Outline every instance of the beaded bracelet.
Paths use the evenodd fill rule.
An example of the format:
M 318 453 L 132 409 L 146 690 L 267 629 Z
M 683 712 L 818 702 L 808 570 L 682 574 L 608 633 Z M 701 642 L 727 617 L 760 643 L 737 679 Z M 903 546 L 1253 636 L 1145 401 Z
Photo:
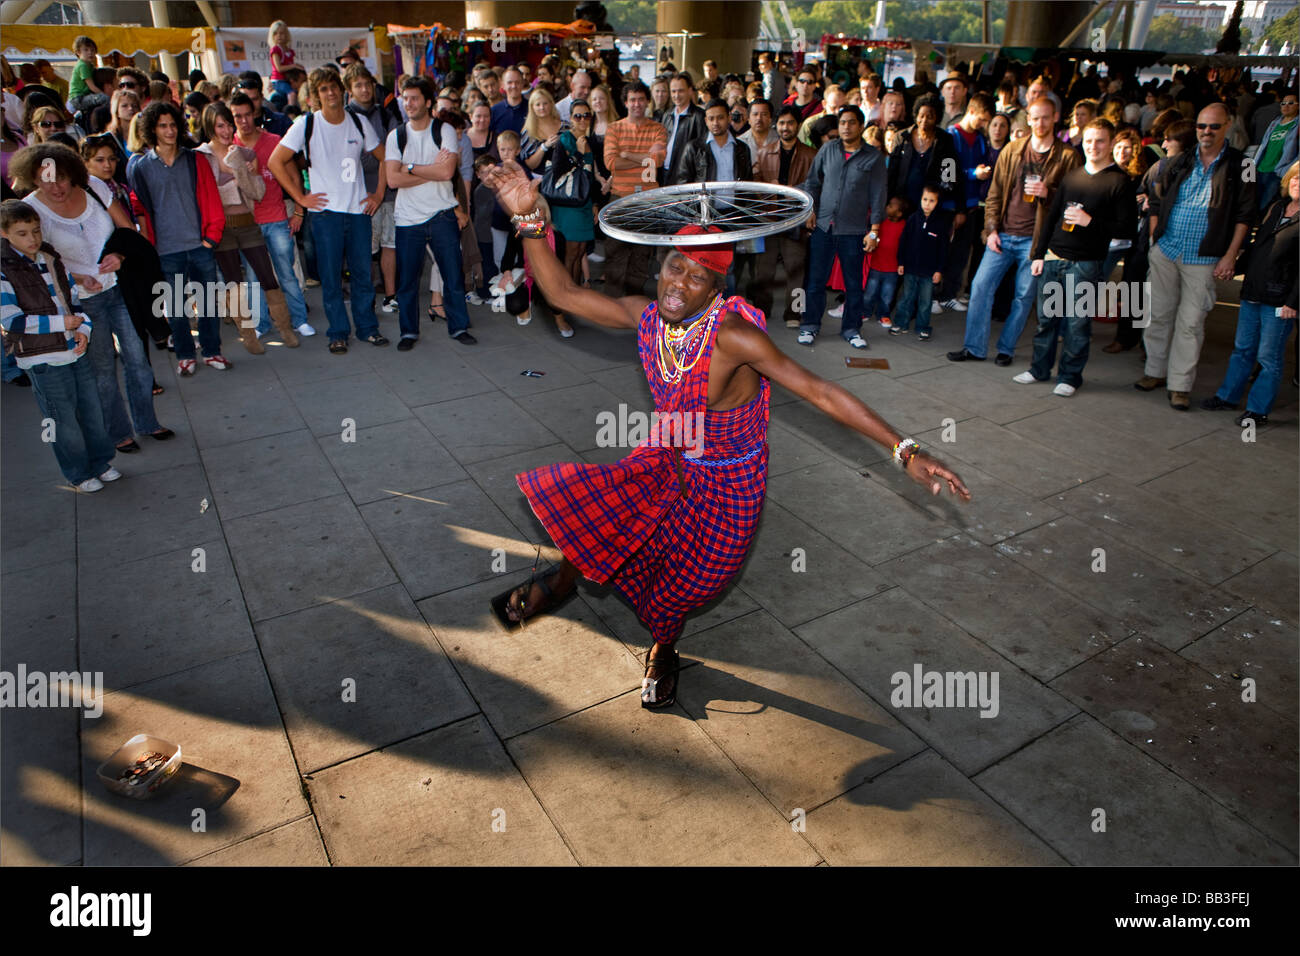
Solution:
M 919 447 L 917 442 L 910 438 L 906 438 L 894 445 L 893 452 L 893 458 L 904 470 L 908 465 L 912 457 L 919 452 Z

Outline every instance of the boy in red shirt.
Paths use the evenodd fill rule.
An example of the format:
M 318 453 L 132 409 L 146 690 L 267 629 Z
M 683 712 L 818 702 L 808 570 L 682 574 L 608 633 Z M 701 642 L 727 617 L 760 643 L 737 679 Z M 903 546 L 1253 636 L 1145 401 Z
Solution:
M 881 327 L 888 329 L 893 328 L 889 314 L 894 298 L 898 282 L 898 252 L 900 239 L 905 225 L 906 200 L 901 197 L 894 197 L 888 202 L 878 244 L 868 259 L 869 271 L 864 296 L 864 317 L 868 322 L 878 317 Z

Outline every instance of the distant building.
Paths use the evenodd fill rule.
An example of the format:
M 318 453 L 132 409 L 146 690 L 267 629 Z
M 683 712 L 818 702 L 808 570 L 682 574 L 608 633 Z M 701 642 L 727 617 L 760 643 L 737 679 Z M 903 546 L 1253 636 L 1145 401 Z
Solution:
M 1232 4 L 1185 2 L 1174 2 L 1174 0 L 1162 0 L 1156 4 L 1155 17 L 1171 14 L 1178 18 L 1183 25 L 1208 30 L 1216 34 L 1222 33 L 1227 18 L 1231 15 Z
M 1241 24 L 1243 29 L 1249 29 L 1253 38 L 1259 39 L 1273 22 L 1288 13 L 1297 6 L 1300 0 L 1244 0 Z M 1229 6 L 1227 16 L 1232 13 Z

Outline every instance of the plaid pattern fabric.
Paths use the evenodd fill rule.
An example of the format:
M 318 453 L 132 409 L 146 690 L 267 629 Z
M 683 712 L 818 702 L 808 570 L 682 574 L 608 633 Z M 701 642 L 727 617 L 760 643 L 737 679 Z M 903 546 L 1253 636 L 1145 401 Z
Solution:
M 679 449 L 642 443 L 621 461 L 608 465 L 559 463 L 517 475 L 517 483 L 557 546 L 587 579 L 612 585 L 624 595 L 657 642 L 667 643 L 680 636 L 685 615 L 720 595 L 743 564 L 758 523 L 765 494 L 770 383 L 763 378 L 759 395 L 745 406 L 720 412 L 707 411 L 708 375 L 717 328 L 716 324 L 699 362 L 677 384 L 663 383 L 655 360 L 655 339 L 660 320 L 655 302 L 641 316 L 637 346 L 659 414 L 705 412 L 703 452 L 697 460 L 684 456 Z M 737 296 L 726 301 L 722 315 L 733 311 L 765 331 L 765 315 Z M 680 484 L 675 458 L 680 462 L 685 487 Z
M 1207 212 L 1212 198 L 1212 177 L 1226 150 L 1222 149 L 1206 170 L 1197 155 L 1190 173 L 1180 186 L 1177 199 L 1171 210 L 1165 230 L 1158 242 L 1159 248 L 1173 261 L 1178 261 L 1180 256 L 1184 265 L 1212 265 L 1217 263 L 1217 257 L 1199 255 L 1198 251 L 1209 227 Z

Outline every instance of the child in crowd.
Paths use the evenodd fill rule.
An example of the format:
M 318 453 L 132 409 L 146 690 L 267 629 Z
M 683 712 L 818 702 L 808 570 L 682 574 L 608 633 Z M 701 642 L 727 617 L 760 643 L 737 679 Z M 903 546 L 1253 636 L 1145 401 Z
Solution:
M 928 340 L 931 336 L 930 324 L 933 284 L 942 281 L 942 272 L 945 267 L 952 222 L 951 214 L 937 208 L 941 199 L 940 186 L 926 183 L 923 190 L 919 209 L 908 218 L 901 235 L 898 253 L 898 274 L 903 276 L 903 287 L 890 335 L 906 334 L 914 316 L 919 340 Z
M 493 251 L 492 221 L 496 205 L 496 195 L 482 180 L 483 170 L 495 166 L 495 159 L 490 155 L 484 154 L 474 159 L 475 184 L 472 195 L 471 212 L 476 238 L 482 261 L 482 281 L 473 299 L 466 297 L 470 304 L 478 305 L 492 298 L 488 286 L 499 265 L 499 260 L 494 258 Z
M 869 269 L 864 292 L 864 320 L 878 319 L 881 326 L 886 329 L 892 329 L 890 313 L 897 287 L 899 271 L 898 253 L 902 234 L 905 227 L 905 216 L 908 203 L 902 196 L 889 199 L 878 243 L 868 260 Z
M 492 232 L 493 250 L 493 262 L 498 268 L 499 274 L 490 287 L 494 295 L 506 296 L 506 307 L 517 319 L 519 325 L 527 325 L 531 320 L 531 308 L 524 282 L 524 260 L 522 242 L 515 234 L 508 215 L 493 196 Z M 511 130 L 504 130 L 497 136 L 497 148 L 503 165 L 518 159 L 521 142 L 519 135 Z M 529 178 L 534 176 L 525 164 L 520 164 Z M 523 297 L 518 294 L 518 289 L 525 289 Z M 485 274 L 489 271 L 485 265 Z
M 94 371 L 86 354 L 92 322 L 79 308 L 75 285 L 54 247 L 43 242 L 39 216 L 32 206 L 17 200 L 6 200 L 0 207 L 0 323 L 3 327 L 5 350 L 13 355 L 19 367 L 28 373 L 44 419 L 43 430 L 65 477 L 79 491 L 89 493 L 100 491 L 104 482 L 117 480 L 122 474 L 110 465 L 116 451 L 106 429 Z
M 277 20 L 270 25 L 268 32 L 269 55 L 271 66 L 270 78 L 273 91 L 283 96 L 286 104 L 295 102 L 294 90 L 287 74 L 295 62 L 295 53 L 291 46 L 291 34 L 284 20 Z
M 74 51 L 79 59 L 74 68 L 69 89 L 68 105 L 70 112 L 75 113 L 84 110 L 88 112 L 96 107 L 109 104 L 109 96 L 94 82 L 94 72 L 97 66 L 97 45 L 91 37 L 82 35 L 74 40 Z

